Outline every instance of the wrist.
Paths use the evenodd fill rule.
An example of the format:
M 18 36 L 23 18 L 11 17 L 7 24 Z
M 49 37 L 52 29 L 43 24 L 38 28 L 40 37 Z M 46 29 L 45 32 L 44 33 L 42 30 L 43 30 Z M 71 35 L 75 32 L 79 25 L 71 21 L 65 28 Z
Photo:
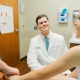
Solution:
M 10 67 L 8 66 L 6 66 L 3 71 L 5 74 L 6 75 L 8 75 L 10 70 Z

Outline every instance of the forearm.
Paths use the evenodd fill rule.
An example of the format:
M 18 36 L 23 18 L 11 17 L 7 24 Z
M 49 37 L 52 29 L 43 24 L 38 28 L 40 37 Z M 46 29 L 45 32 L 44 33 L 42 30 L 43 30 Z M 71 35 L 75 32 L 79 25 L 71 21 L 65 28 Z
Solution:
M 80 46 L 74 48 L 67 50 L 69 51 L 64 52 L 66 53 L 64 54 L 58 59 L 52 63 L 45 67 L 41 69 L 34 71 L 33 71 L 29 73 L 19 77 L 20 78 L 15 80 L 37 80 L 41 79 L 45 80 L 50 78 L 51 77 L 61 73 L 66 70 L 71 68 L 72 67 L 76 66 L 80 66 Z
M 61 71 L 59 71 L 60 69 L 59 67 L 59 70 L 57 70 L 59 66 L 56 68 L 56 66 L 54 70 L 53 67 L 54 69 L 53 65 L 56 65 L 56 61 L 54 64 L 51 64 L 41 69 L 40 69 L 33 71 L 32 71 L 27 74 L 21 76 L 17 76 L 11 77 L 13 78 L 9 80 L 44 80 L 48 79 L 57 74 L 56 72 L 60 73 L 59 72 Z M 63 65 L 63 64 L 62 63 L 62 65 Z M 55 71 L 55 69 L 56 69 L 56 70 Z
M 41 71 L 41 74 L 44 74 L 44 78 L 47 78 L 45 77 L 49 78 L 63 72 L 64 71 L 71 68 L 72 67 L 79 65 L 80 65 L 80 46 L 78 47 L 77 47 L 70 49 L 69 50 L 64 53 L 66 54 L 64 54 L 57 60 L 51 64 L 47 66 L 43 69 L 41 69 L 40 73 Z M 53 68 L 53 66 L 54 66 L 54 67 Z M 44 71 L 44 72 L 43 73 L 43 71 Z
M 34 72 L 31 72 L 27 75 L 22 76 L 21 75 L 22 79 L 24 78 L 25 80 L 26 78 L 29 79 L 39 79 L 37 78 L 42 79 L 47 79 L 60 73 L 61 73 L 66 70 L 74 66 L 76 66 L 80 64 L 80 46 L 75 48 L 70 49 L 67 51 L 58 59 L 51 64 L 50 64 L 47 66 Z
M 0 60 L 0 70 L 4 72 L 5 75 L 19 75 L 20 74 L 18 69 L 16 68 L 14 68 L 9 66 L 4 62 Z
M 48 79 L 53 76 L 57 74 L 56 72 L 58 72 L 60 69 L 59 70 L 56 70 L 54 69 L 54 71 L 52 71 L 53 70 L 53 68 L 51 67 L 52 65 L 49 65 L 50 66 L 44 67 L 45 68 L 39 69 L 39 70 L 32 71 L 29 73 L 19 77 L 19 79 L 18 80 L 45 80 Z M 53 73 L 53 72 L 55 72 Z M 52 70 L 51 69 L 52 69 Z M 56 73 L 56 74 L 55 73 Z
M 0 60 L 0 70 L 4 72 L 8 69 L 9 69 L 9 66 L 7 64 Z
M 32 71 L 24 75 L 20 76 L 19 76 L 17 80 L 37 80 L 42 79 L 40 75 L 37 71 L 37 70 L 33 71 Z

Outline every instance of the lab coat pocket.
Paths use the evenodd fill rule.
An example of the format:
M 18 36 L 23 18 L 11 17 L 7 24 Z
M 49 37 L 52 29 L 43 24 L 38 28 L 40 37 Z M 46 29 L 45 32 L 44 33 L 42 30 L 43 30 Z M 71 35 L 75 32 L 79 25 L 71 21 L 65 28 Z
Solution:
M 50 51 L 50 53 L 54 58 L 58 58 L 60 56 L 61 50 L 60 45 L 55 45 L 54 47 L 53 45 Z
M 60 44 L 55 44 L 54 43 L 53 48 L 60 48 Z

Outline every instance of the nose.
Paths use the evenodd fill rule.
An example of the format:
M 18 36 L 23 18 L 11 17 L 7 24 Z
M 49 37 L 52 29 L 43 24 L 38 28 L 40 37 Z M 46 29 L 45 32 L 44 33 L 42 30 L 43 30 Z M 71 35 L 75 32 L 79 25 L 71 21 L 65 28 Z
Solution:
M 46 23 L 44 21 L 43 23 L 44 27 Z
M 75 21 L 74 23 L 75 27 L 77 27 L 78 21 Z

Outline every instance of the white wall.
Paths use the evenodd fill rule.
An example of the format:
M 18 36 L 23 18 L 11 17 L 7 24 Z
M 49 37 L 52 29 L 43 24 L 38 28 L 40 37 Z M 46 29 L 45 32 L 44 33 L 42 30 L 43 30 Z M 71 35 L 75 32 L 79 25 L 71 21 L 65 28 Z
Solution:
M 20 58 L 21 58 L 27 55 L 27 54 L 29 47 L 30 40 L 31 38 L 39 33 L 39 31 L 34 31 L 34 26 L 36 17 L 40 14 L 46 14 L 48 16 L 50 23 L 50 29 L 54 32 L 58 33 L 64 36 L 67 46 L 69 47 L 69 39 L 70 39 L 73 32 L 75 32 L 75 26 L 73 25 L 72 18 L 73 14 L 73 10 L 79 10 L 80 6 L 80 0 L 75 0 L 77 1 L 73 0 L 18 0 L 19 14 L 19 31 L 20 47 Z M 68 19 L 68 23 L 66 24 L 62 24 L 58 23 L 58 11 L 60 7 L 68 7 L 69 9 Z M 22 2 L 25 6 L 25 15 L 20 14 L 20 5 Z M 23 22 L 24 26 L 23 28 L 22 24 Z

